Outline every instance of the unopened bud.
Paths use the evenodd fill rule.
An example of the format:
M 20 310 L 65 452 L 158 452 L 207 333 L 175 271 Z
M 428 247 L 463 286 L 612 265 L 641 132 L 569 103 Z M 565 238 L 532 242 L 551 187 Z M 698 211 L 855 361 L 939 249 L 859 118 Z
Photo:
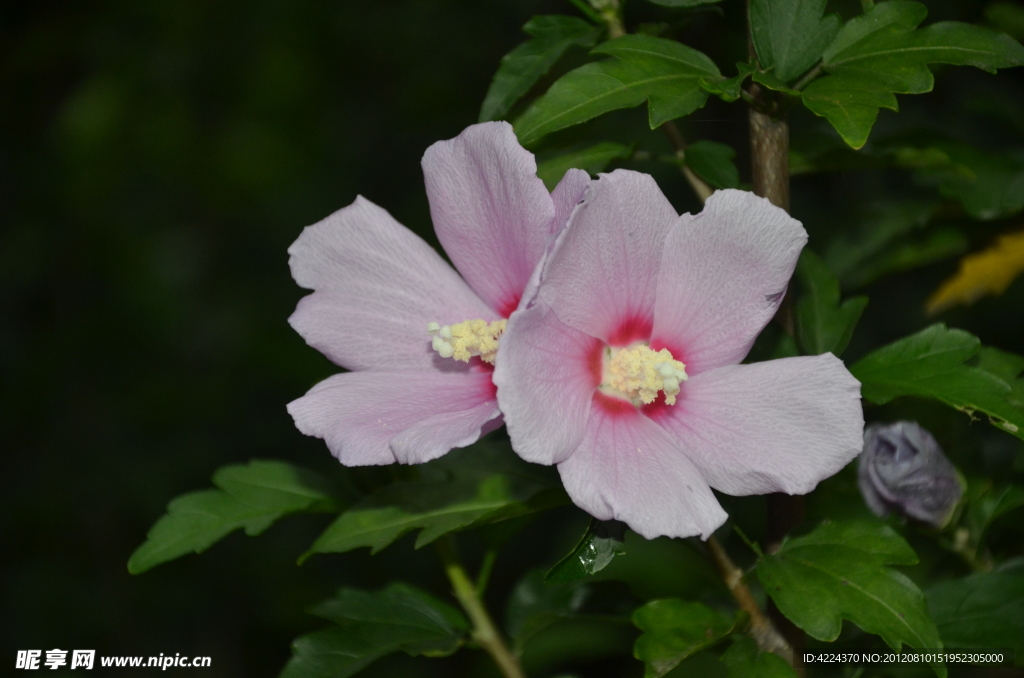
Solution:
M 867 505 L 876 515 L 883 516 L 895 512 L 939 528 L 949 521 L 963 493 L 963 485 L 959 474 L 930 433 L 915 422 L 900 421 L 889 424 L 873 424 L 866 429 L 864 435 L 864 448 L 859 458 L 858 479 L 861 492 Z

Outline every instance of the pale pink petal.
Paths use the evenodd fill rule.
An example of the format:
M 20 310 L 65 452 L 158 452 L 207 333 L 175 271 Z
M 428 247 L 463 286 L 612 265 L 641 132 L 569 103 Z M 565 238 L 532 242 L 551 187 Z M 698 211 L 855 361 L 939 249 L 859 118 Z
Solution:
M 586 171 L 579 169 L 569 169 L 552 192 L 551 196 L 555 207 L 555 216 L 552 226 L 551 232 L 556 235 L 566 224 L 574 208 L 583 200 L 586 189 L 591 181 L 590 175 Z
M 421 463 L 441 456 L 453 448 L 469 445 L 492 427 L 490 423 L 499 416 L 489 372 L 454 374 L 431 372 L 389 372 L 373 371 L 346 373 L 332 376 L 316 385 L 304 396 L 290 403 L 288 409 L 301 433 L 324 439 L 332 453 L 346 466 L 379 465 L 395 463 Z
M 583 442 L 569 458 L 558 466 L 566 491 L 577 505 L 601 520 L 617 519 L 625 522 L 635 531 L 649 539 L 660 536 L 683 537 L 699 535 L 705 540 L 728 518 L 700 473 L 666 432 L 627 403 L 622 408 L 607 408 L 599 401 L 593 406 Z
M 683 216 L 667 237 L 659 276 L 651 347 L 667 347 L 684 363 L 689 374 L 740 362 L 746 355 L 759 332 L 774 315 L 782 299 L 807 236 L 801 224 L 765 199 L 744 191 L 724 190 L 713 193 L 700 214 Z
M 425 153 L 422 164 L 431 213 L 436 234 L 449 257 L 475 292 L 496 311 L 507 317 L 517 307 L 531 274 L 544 253 L 555 216 L 554 203 L 543 183 L 537 176 L 534 156 L 520 146 L 510 125 L 505 122 L 489 122 L 468 127 L 457 138 L 433 144 Z
M 832 353 L 725 367 L 701 373 L 685 382 L 674 406 L 661 406 L 649 414 L 672 435 L 714 489 L 734 495 L 773 493 L 805 494 L 811 491 L 822 480 L 835 474 L 859 453 L 863 445 L 863 416 L 860 399 L 860 384 Z
M 300 286 L 316 291 L 300 301 L 289 321 L 304 339 L 334 362 L 349 369 L 432 369 L 440 358 L 432 351 L 426 323 L 452 324 L 475 318 L 493 320 L 498 318 L 432 248 L 379 207 L 359 196 L 354 203 L 305 230 L 289 249 L 291 273 Z
M 546 304 L 540 302 L 532 307 L 513 314 L 501 339 L 493 378 L 498 390 L 498 401 L 504 415 L 513 447 L 520 456 L 529 461 L 548 465 L 564 460 L 581 442 L 589 415 L 592 397 L 600 379 L 601 342 L 560 322 Z
M 533 303 L 545 266 L 547 258 L 556 245 L 557 241 L 564 232 L 567 221 L 572 211 L 581 201 L 586 188 L 590 181 L 589 174 L 583 170 L 569 169 L 551 194 L 556 210 L 555 217 L 552 223 L 548 247 L 529 279 L 519 304 L 519 308 L 525 308 Z
M 626 344 L 639 339 L 648 340 L 652 322 L 657 277 L 665 235 L 678 216 L 650 175 L 624 170 L 617 170 L 589 184 L 583 203 L 574 211 L 567 230 L 547 262 L 539 295 L 566 324 L 614 345 Z

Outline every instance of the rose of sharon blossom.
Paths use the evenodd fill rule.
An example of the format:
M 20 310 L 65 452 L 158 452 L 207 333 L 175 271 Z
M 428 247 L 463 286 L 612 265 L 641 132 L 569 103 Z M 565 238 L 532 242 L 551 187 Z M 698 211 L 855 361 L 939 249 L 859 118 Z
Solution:
M 858 383 L 832 354 L 740 365 L 760 331 L 776 312 L 807 236 L 801 224 L 762 198 L 734 189 L 714 193 L 701 214 L 678 216 L 650 176 L 620 169 L 593 182 L 544 266 L 536 298 L 508 321 L 494 378 L 513 446 L 527 461 L 557 465 L 567 491 L 576 504 L 601 520 L 620 519 L 644 537 L 710 535 L 727 517 L 710 488 L 736 495 L 776 492 L 807 493 L 859 453 L 863 426 Z
M 305 340 L 335 363 L 351 371 L 327 378 L 287 407 L 301 432 L 324 439 L 334 455 L 346 466 L 425 462 L 472 442 L 501 423 L 492 377 L 497 342 L 507 318 L 518 306 L 536 268 L 590 179 L 584 171 L 571 171 L 550 195 L 536 173 L 535 157 L 519 145 L 509 124 L 496 122 L 470 126 L 456 138 L 434 144 L 425 153 L 422 164 L 433 223 L 439 239 L 459 273 L 452 269 L 436 251 L 364 197 L 305 230 L 289 249 L 291 273 L 299 285 L 315 291 L 301 300 L 289 321 Z

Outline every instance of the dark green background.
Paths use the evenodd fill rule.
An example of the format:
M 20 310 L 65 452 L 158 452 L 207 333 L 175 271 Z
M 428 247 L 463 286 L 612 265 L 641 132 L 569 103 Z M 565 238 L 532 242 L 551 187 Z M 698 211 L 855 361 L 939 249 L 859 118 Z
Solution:
M 443 592 L 447 589 L 431 552 L 413 553 L 409 539 L 371 560 L 365 553 L 315 557 L 299 568 L 294 561 L 326 523 L 326 518 L 287 519 L 256 540 L 235 534 L 202 556 L 189 556 L 134 578 L 124 564 L 172 496 L 204 487 L 216 467 L 253 458 L 279 458 L 333 473 L 338 469 L 322 442 L 299 435 L 284 406 L 334 369 L 285 323 L 302 292 L 289 278 L 286 250 L 302 229 L 362 194 L 429 239 L 430 222 L 418 161 L 426 147 L 472 124 L 499 58 L 524 37 L 518 29 L 533 13 L 576 13 L 568 2 L 530 0 L 401 0 L 374 2 L 178 1 L 49 2 L 36 0 L 0 4 L 0 449 L 2 453 L 0 665 L 12 666 L 16 649 L 96 649 L 100 655 L 209 654 L 214 664 L 203 676 L 275 676 L 287 659 L 290 639 L 321 625 L 302 611 L 343 583 L 374 587 L 400 576 Z M 820 243 L 843 224 L 848 206 L 891 192 L 914 191 L 904 173 L 860 171 L 796 180 L 793 207 Z M 962 68 L 951 73 L 930 96 L 901 99 L 902 116 L 883 112 L 877 134 L 919 122 L 964 133 L 965 100 L 1001 89 L 1005 111 L 1021 104 L 1020 73 L 989 76 Z M 925 295 L 956 268 L 952 261 L 878 283 L 849 357 L 928 324 L 920 308 Z M 580 512 L 567 508 L 531 526 L 497 567 L 491 602 L 498 611 L 514 580 L 529 566 L 549 565 L 565 552 L 584 523 Z M 704 591 L 716 581 L 680 544 L 639 545 L 631 553 L 650 555 L 645 568 L 626 570 L 638 595 Z M 1024 352 L 1024 289 L 1019 279 L 1005 296 L 943 317 L 1003 349 Z M 707 52 L 728 72 L 743 55 L 740 3 L 726 2 L 723 18 L 711 12 L 680 23 L 674 35 Z M 744 113 L 714 100 L 683 125 L 688 138 L 724 141 L 737 148 L 742 179 L 749 181 Z M 660 136 L 644 131 L 645 112 L 638 109 L 609 116 L 557 139 L 638 139 L 654 155 L 669 150 Z M 480 654 L 465 652 L 448 661 L 389 659 L 375 667 L 376 675 L 407 675 L 414 666 L 438 676 L 490 670 Z M 600 661 L 602 651 L 628 654 L 633 631 L 573 630 L 582 652 Z M 680 211 L 700 208 L 672 167 L 632 164 L 653 173 Z M 571 651 L 543 667 L 575 666 L 586 675 L 639 672 L 640 663 L 573 664 Z M 979 20 L 980 4 L 934 3 L 931 19 Z M 985 245 L 1005 224 L 964 226 L 974 247 Z M 988 125 L 972 135 L 998 149 L 1013 128 Z M 794 137 L 823 126 L 804 112 L 793 117 Z M 658 11 L 635 0 L 627 16 L 632 26 Z M 995 457 L 1013 456 L 1012 442 L 995 433 Z M 956 414 L 947 436 L 961 436 L 966 419 Z M 942 427 L 947 411 L 923 408 Z

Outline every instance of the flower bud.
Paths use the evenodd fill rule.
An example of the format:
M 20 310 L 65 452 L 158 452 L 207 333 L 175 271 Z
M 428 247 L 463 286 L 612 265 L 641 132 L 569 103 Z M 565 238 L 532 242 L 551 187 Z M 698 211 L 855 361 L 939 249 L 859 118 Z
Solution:
M 859 459 L 858 483 L 866 504 L 876 515 L 884 516 L 893 511 L 941 529 L 949 520 L 963 493 L 963 484 L 957 470 L 943 453 L 941 447 L 930 433 L 915 422 L 900 421 L 889 424 L 872 424 L 864 431 L 864 447 Z

